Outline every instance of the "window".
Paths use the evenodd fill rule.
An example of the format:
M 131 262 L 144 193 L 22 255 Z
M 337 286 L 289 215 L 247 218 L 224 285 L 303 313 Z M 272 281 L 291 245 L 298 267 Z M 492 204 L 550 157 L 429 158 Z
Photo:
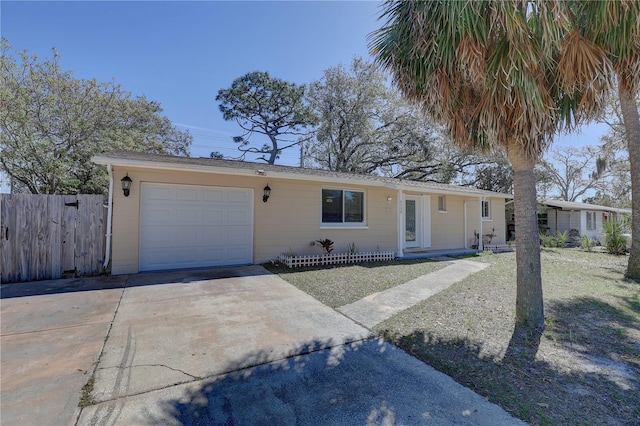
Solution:
M 322 189 L 322 223 L 329 224 L 358 224 L 363 225 L 365 220 L 364 209 L 364 192 L 358 191 L 331 189 Z
M 596 230 L 596 213 L 594 212 L 586 212 L 586 229 L 591 231 Z
M 548 213 L 546 212 L 542 213 L 538 213 L 537 215 L 538 221 L 538 226 L 541 228 L 547 228 L 548 224 Z
M 446 200 L 445 196 L 438 196 L 438 211 L 441 212 L 446 212 Z
M 484 219 L 490 219 L 490 202 L 485 200 L 484 199 L 481 203 L 482 217 Z

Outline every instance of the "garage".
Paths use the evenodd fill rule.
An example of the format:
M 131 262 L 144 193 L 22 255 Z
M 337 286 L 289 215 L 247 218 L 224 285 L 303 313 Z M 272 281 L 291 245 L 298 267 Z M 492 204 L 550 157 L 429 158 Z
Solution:
M 139 270 L 146 271 L 247 264 L 253 263 L 253 189 L 153 183 L 141 182 L 140 195 Z

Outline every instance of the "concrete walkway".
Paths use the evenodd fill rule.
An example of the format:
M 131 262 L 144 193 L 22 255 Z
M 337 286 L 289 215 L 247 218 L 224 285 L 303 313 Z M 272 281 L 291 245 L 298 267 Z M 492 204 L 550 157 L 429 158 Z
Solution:
M 450 262 L 449 266 L 420 277 L 401 285 L 379 292 L 370 295 L 353 303 L 338 308 L 339 311 L 360 324 L 370 329 L 399 312 L 408 308 L 426 299 L 473 274 L 486 268 L 488 264 L 467 260 L 455 260 L 451 258 L 445 257 L 439 260 Z

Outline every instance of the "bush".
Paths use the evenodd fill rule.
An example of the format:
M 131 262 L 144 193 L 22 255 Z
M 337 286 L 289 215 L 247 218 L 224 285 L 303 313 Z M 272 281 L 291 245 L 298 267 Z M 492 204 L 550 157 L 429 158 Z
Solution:
M 544 247 L 550 248 L 554 248 L 558 247 L 565 248 L 569 239 L 569 232 L 567 231 L 561 232 L 563 233 L 556 232 L 556 235 L 551 235 L 545 232 L 539 234 L 540 240 L 540 244 Z
M 580 243 L 581 248 L 585 250 L 590 252 L 596 244 L 595 240 L 590 238 L 586 235 L 584 235 L 581 240 Z
M 318 242 L 322 248 L 325 255 L 330 255 L 333 250 L 334 243 L 335 242 L 330 239 L 326 238 L 326 239 L 317 240 L 316 242 Z
M 565 230 L 565 231 L 561 233 L 557 232 L 555 238 L 557 247 L 565 248 L 567 244 L 567 242 L 569 238 L 569 231 Z
M 553 247 L 557 247 L 557 242 L 554 236 L 551 235 L 545 232 L 544 233 L 540 233 L 539 238 L 540 236 L 540 242 L 541 246 L 549 248 Z
M 625 235 L 623 235 L 623 230 L 621 224 L 616 220 L 608 220 L 603 223 L 603 228 L 605 235 L 605 244 L 607 251 L 611 254 L 622 254 L 626 253 L 627 247 L 627 239 Z

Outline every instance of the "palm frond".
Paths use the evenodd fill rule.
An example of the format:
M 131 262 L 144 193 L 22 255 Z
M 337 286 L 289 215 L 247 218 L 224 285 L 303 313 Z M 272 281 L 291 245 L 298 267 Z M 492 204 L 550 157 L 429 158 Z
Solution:
M 392 73 L 394 83 L 405 96 L 421 106 L 425 112 L 449 127 L 454 142 L 465 147 L 505 147 L 515 139 L 525 147 L 525 153 L 536 159 L 559 128 L 568 129 L 600 109 L 606 92 L 610 89 L 612 71 L 619 62 L 627 69 L 634 69 L 636 56 L 628 55 L 624 61 L 612 62 L 606 49 L 574 29 L 585 19 L 583 9 L 572 11 L 569 2 L 560 0 L 462 1 L 394 1 L 384 4 L 384 25 L 370 36 L 370 48 L 378 65 Z M 637 7 L 623 2 L 615 8 L 598 2 L 603 14 L 615 15 L 614 21 L 623 26 L 622 7 Z

